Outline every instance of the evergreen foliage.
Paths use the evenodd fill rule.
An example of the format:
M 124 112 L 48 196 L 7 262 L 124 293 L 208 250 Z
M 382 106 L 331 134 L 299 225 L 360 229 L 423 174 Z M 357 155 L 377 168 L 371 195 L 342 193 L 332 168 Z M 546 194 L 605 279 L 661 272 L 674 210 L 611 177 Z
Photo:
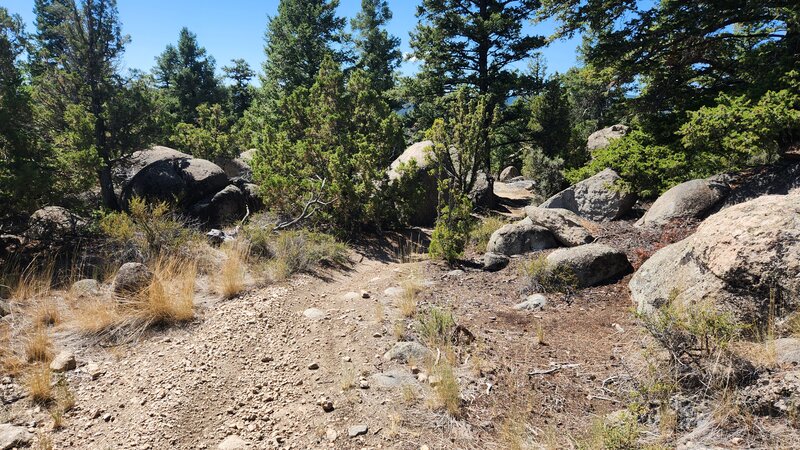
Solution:
M 356 34 L 354 41 L 357 52 L 356 67 L 364 71 L 370 78 L 372 82 L 372 89 L 380 93 L 384 93 L 394 87 L 394 72 L 399 66 L 402 55 L 399 49 L 400 39 L 389 34 L 385 29 L 386 24 L 393 18 L 386 0 L 362 0 L 361 9 L 357 16 L 352 20 L 351 25 Z

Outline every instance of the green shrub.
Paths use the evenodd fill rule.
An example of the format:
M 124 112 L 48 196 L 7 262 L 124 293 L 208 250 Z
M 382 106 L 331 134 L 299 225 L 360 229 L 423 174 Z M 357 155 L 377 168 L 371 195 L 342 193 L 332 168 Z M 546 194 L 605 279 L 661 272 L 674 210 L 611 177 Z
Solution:
M 473 206 L 467 195 L 458 195 L 454 193 L 450 197 L 446 205 L 440 208 L 429 246 L 429 257 L 436 259 L 443 259 L 451 264 L 463 256 L 472 224 L 471 214 Z
M 547 157 L 541 149 L 536 147 L 528 146 L 524 151 L 522 171 L 522 176 L 535 182 L 535 192 L 537 196 L 535 203 L 540 203 L 563 188 L 565 181 L 562 171 L 564 167 L 564 160 L 558 157 L 552 158 Z
M 642 448 L 638 443 L 641 427 L 635 415 L 627 411 L 623 411 L 619 416 L 612 419 L 602 418 L 596 420 L 593 424 L 585 441 L 580 443 L 578 447 L 580 449 L 593 450 L 597 449 L 612 450 L 628 450 Z
M 565 176 L 570 183 L 575 183 L 596 174 L 607 168 L 612 168 L 620 175 L 624 184 L 621 188 L 630 190 L 645 198 L 652 198 L 690 177 L 690 171 L 684 150 L 655 144 L 652 138 L 643 132 L 636 130 L 622 138 L 612 141 L 609 146 L 594 152 L 594 158 L 584 167 L 566 171 Z M 713 175 L 700 167 L 690 167 L 701 176 Z
M 795 145 L 800 137 L 800 95 L 795 90 L 784 89 L 779 91 L 767 91 L 761 98 L 754 102 L 744 96 L 734 97 L 723 94 L 717 99 L 717 105 L 712 107 L 704 107 L 697 111 L 689 112 L 689 119 L 679 130 L 682 144 L 698 156 L 693 163 L 717 172 L 740 169 L 748 165 L 770 162 L 789 146 Z

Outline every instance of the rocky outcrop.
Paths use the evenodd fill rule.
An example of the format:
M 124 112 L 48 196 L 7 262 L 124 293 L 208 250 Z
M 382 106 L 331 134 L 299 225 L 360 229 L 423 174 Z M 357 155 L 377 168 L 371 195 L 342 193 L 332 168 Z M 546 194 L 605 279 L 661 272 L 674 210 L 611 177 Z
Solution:
M 508 182 L 513 179 L 520 176 L 520 172 L 516 167 L 512 166 L 507 166 L 500 174 L 498 180 L 502 182 Z
M 123 295 L 138 294 L 148 287 L 153 277 L 153 273 L 144 264 L 131 262 L 123 264 L 118 271 L 115 277 L 112 288 L 114 293 L 118 295 Z
M 571 211 L 563 209 L 547 208 L 541 208 L 530 206 L 525 208 L 526 215 L 531 220 L 533 225 L 543 227 L 549 230 L 560 244 L 570 247 L 581 245 L 593 242 L 594 238 L 591 234 L 583 225 L 584 220 Z
M 556 194 L 541 204 L 539 208 L 559 208 L 569 210 L 581 216 L 594 221 L 606 221 L 619 219 L 630 211 L 636 200 L 635 194 L 626 191 L 618 186 L 621 179 L 619 175 L 611 169 L 605 169 L 599 173 L 568 188 Z
M 31 216 L 28 223 L 29 227 L 26 233 L 26 237 L 37 240 L 60 241 L 79 235 L 83 231 L 87 224 L 85 220 L 67 209 L 59 206 L 48 206 L 34 212 Z
M 593 286 L 617 279 L 631 272 L 632 266 L 623 252 L 607 245 L 594 243 L 566 249 L 558 249 L 548 255 L 547 262 L 550 267 L 557 268 L 568 268 L 575 276 L 579 287 L 586 287 Z
M 589 136 L 587 143 L 587 148 L 590 153 L 608 146 L 613 140 L 618 139 L 627 135 L 629 131 L 629 127 L 621 124 L 618 124 L 596 131 Z
M 221 168 L 208 160 L 190 158 L 169 158 L 156 161 L 150 164 L 134 175 L 123 187 L 121 197 L 124 206 L 134 197 L 140 197 L 144 199 L 174 202 L 186 206 L 191 205 L 208 196 L 217 193 L 228 185 L 228 178 Z
M 523 254 L 528 252 L 557 247 L 558 245 L 553 235 L 548 229 L 541 226 L 536 226 L 530 218 L 527 218 L 512 224 L 507 224 L 498 229 L 491 236 L 486 251 L 489 253 L 495 253 L 509 256 Z
M 252 181 L 252 170 L 249 164 L 239 158 L 216 158 L 213 162 L 221 168 L 228 178 L 241 178 L 247 181 Z
M 633 299 L 640 312 L 647 313 L 669 301 L 688 307 L 699 303 L 708 304 L 717 309 L 729 311 L 746 324 L 765 318 L 769 308 L 770 298 L 777 302 L 776 311 L 785 313 L 796 309 L 798 300 L 796 294 L 800 288 L 800 190 L 784 196 L 766 196 L 725 209 L 707 218 L 692 236 L 661 249 L 642 265 L 629 284 Z
M 20 426 L 16 426 L 9 423 L 0 424 L 0 450 L 9 450 L 15 448 L 27 447 L 33 442 L 34 436 L 32 433 L 28 432 L 27 428 Z
M 670 189 L 660 196 L 640 220 L 636 224 L 637 226 L 650 227 L 661 227 L 676 219 L 700 219 L 718 202 L 722 199 L 729 190 L 727 184 L 709 179 L 697 179 L 685 182 Z
M 472 189 L 469 195 L 469 197 L 475 206 L 486 208 L 493 208 L 496 204 L 497 199 L 494 193 L 493 185 L 494 181 L 488 178 L 484 172 L 478 172 Z

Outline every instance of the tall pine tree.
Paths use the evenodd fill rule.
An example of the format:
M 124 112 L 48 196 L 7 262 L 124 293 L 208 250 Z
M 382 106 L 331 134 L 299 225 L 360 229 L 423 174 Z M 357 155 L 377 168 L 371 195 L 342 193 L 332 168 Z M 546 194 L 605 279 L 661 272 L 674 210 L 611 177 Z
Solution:
M 197 36 L 186 28 L 182 28 L 180 32 L 177 47 L 170 44 L 166 49 L 157 59 L 157 64 L 153 71 L 159 87 L 164 89 L 169 101 L 170 108 L 175 115 L 177 122 L 188 123 L 195 123 L 198 116 L 197 107 L 205 103 L 210 104 L 220 103 L 223 99 L 223 90 L 220 82 L 215 75 L 215 61 L 213 57 L 208 55 L 205 49 L 198 44 Z
M 60 0 L 58 9 L 45 8 L 36 12 L 53 14 L 47 17 L 36 17 L 39 30 L 35 54 L 44 61 L 56 61 L 34 79 L 34 93 L 37 105 L 36 119 L 38 131 L 61 159 L 58 169 L 64 172 L 57 179 L 77 190 L 86 189 L 91 176 L 98 180 L 103 204 L 110 209 L 120 209 L 114 190 L 112 170 L 119 159 L 145 145 L 152 133 L 148 120 L 150 106 L 142 83 L 126 79 L 116 72 L 128 38 L 122 34 L 115 0 Z M 60 42 L 59 47 L 52 47 L 52 42 Z
M 386 24 L 391 20 L 392 14 L 385 0 L 362 0 L 361 12 L 352 20 L 351 25 L 356 34 L 354 41 L 357 52 L 356 67 L 365 71 L 372 83 L 372 88 L 380 92 L 385 92 L 394 87 L 394 72 L 399 66 L 402 55 L 399 49 L 400 39 L 389 34 L 385 29 Z
M 263 85 L 284 94 L 292 92 L 295 88 L 303 86 L 308 88 L 312 86 L 325 58 L 330 57 L 338 63 L 346 59 L 346 54 L 340 49 L 335 48 L 335 44 L 342 44 L 344 40 L 343 28 L 345 24 L 345 20 L 336 16 L 336 10 L 339 4 L 338 0 L 281 0 L 278 7 L 278 15 L 269 19 L 266 37 L 264 72 Z
M 531 18 L 540 5 L 539 0 L 423 0 L 416 13 L 420 23 L 411 35 L 411 46 L 415 56 L 423 62 L 419 75 L 410 84 L 407 90 L 420 112 L 434 116 L 441 115 L 441 111 L 429 106 L 437 99 L 462 87 L 468 87 L 479 96 L 488 98 L 487 108 L 491 111 L 497 106 L 503 108 L 510 98 L 524 94 L 528 85 L 525 76 L 513 68 L 513 64 L 529 58 L 534 50 L 544 45 L 544 37 L 529 35 L 523 31 L 523 24 Z M 490 149 L 486 149 L 483 167 L 487 174 L 491 172 Z M 502 110 L 496 125 L 501 126 L 513 118 Z M 421 117 L 419 126 L 428 127 L 433 117 Z M 490 134 L 492 130 L 487 122 L 484 133 Z M 483 141 L 490 142 L 485 135 Z

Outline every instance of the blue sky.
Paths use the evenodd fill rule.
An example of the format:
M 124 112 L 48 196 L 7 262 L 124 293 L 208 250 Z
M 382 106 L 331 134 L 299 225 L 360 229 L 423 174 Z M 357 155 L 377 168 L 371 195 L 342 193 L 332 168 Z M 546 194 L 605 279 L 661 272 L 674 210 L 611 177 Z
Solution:
M 253 68 L 260 70 L 264 57 L 263 48 L 267 17 L 276 14 L 279 0 L 227 0 L 223 2 L 216 0 L 117 0 L 124 33 L 132 37 L 124 57 L 124 67 L 149 71 L 154 64 L 155 57 L 163 51 L 167 44 L 176 42 L 180 28 L 185 26 L 198 35 L 198 40 L 217 61 L 218 70 L 234 58 L 244 58 Z M 415 16 L 417 0 L 388 0 L 394 17 L 389 26 L 389 31 L 402 40 L 402 49 L 404 53 L 409 51 L 409 32 L 416 26 L 417 20 Z M 563 72 L 576 63 L 576 50 L 580 39 L 555 42 L 542 51 L 547 61 L 548 72 Z M 33 0 L 3 0 L 3 5 L 13 14 L 20 14 L 25 21 L 29 32 L 34 30 Z M 361 0 L 340 0 L 339 15 L 349 18 L 353 18 L 360 8 Z M 525 24 L 539 34 L 548 35 L 554 30 L 552 22 L 537 25 Z M 411 74 L 415 69 L 415 64 L 407 61 L 402 68 L 402 73 Z

